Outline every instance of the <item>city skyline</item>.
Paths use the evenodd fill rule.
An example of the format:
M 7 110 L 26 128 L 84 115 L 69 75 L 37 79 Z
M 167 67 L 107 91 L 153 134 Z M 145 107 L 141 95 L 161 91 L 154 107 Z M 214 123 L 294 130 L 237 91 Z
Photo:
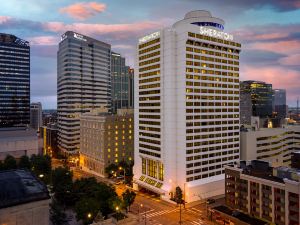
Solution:
M 169 26 L 187 11 L 201 9 L 208 10 L 226 20 L 226 30 L 242 43 L 243 49 L 241 56 L 241 80 L 257 80 L 272 83 L 274 88 L 287 89 L 287 104 L 295 107 L 297 97 L 300 96 L 298 81 L 300 77 L 299 57 L 300 39 L 298 32 L 300 25 L 300 6 L 299 1 L 255 1 L 243 1 L 229 0 L 226 5 L 218 7 L 221 1 L 213 1 L 209 3 L 201 1 L 166 1 L 157 5 L 158 1 L 142 2 L 131 0 L 131 4 L 120 7 L 121 1 L 110 2 L 106 1 L 46 1 L 40 2 L 31 0 L 25 2 L 15 1 L 3 2 L 0 11 L 0 32 L 13 34 L 30 42 L 31 48 L 31 101 L 40 101 L 45 109 L 56 108 L 56 82 L 57 76 L 56 57 L 60 36 L 69 29 L 108 43 L 112 45 L 112 50 L 121 53 L 131 67 L 133 67 L 135 48 L 138 38 L 152 32 Z

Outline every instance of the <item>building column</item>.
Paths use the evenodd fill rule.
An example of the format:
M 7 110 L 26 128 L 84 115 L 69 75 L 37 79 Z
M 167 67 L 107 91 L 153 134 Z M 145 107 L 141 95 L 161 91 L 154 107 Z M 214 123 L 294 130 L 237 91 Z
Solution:
M 259 183 L 259 217 L 262 218 L 262 185 L 263 184 Z
M 290 224 L 288 223 L 289 221 L 289 199 L 288 192 L 289 191 L 285 190 L 285 224 Z
M 272 196 L 272 223 L 275 223 L 275 194 L 274 187 L 271 187 L 272 194 L 271 198 Z
M 247 196 L 248 200 L 248 214 L 250 214 L 250 205 L 251 207 L 250 200 L 251 202 L 250 195 L 251 192 L 250 187 L 250 180 L 248 180 L 248 198 Z

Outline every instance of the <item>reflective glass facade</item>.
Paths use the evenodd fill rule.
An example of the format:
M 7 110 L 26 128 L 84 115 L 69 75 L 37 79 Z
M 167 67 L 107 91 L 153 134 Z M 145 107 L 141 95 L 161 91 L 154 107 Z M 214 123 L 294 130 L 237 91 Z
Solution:
M 264 82 L 256 81 L 244 81 L 242 82 L 241 83 L 241 94 L 245 93 L 249 93 L 251 96 L 252 112 L 252 116 L 257 116 L 263 118 L 272 116 L 272 99 L 273 97 L 272 84 L 268 84 Z
M 117 53 L 112 53 L 111 60 L 111 69 L 112 73 L 111 75 L 112 97 L 112 112 L 116 113 L 117 109 L 126 108 L 131 108 L 132 106 L 132 95 L 133 91 L 130 90 L 133 88 L 132 82 L 132 78 L 133 70 L 131 70 L 129 66 L 126 66 L 124 57 Z
M 29 43 L 13 35 L 0 33 L 0 128 L 11 127 L 16 127 L 27 126 L 30 122 L 30 48 Z

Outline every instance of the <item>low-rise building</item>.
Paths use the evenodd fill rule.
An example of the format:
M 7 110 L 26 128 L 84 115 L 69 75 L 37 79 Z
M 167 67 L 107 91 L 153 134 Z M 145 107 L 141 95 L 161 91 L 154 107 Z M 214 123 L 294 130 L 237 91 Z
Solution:
M 122 161 L 131 162 L 133 159 L 134 148 L 133 143 L 133 110 L 127 109 L 119 109 L 117 114 L 110 114 L 105 110 L 82 114 L 80 121 L 80 165 L 82 169 L 103 177 L 105 176 L 105 169 L 109 164 L 113 163 L 117 164 Z
M 260 218 L 273 224 L 282 225 L 299 225 L 300 223 L 299 203 L 300 189 L 300 170 L 287 167 L 270 167 L 268 162 L 253 160 L 251 161 L 241 161 L 239 165 L 233 166 L 225 166 L 225 201 L 227 206 L 233 209 L 241 211 L 255 217 Z
M 262 160 L 270 162 L 274 166 L 286 166 L 290 165 L 291 161 L 291 153 L 300 150 L 300 126 L 287 126 L 282 128 L 271 128 L 249 129 L 245 129 L 241 130 L 240 135 L 240 144 L 241 160 L 256 160 L 254 159 Z
M 4 160 L 7 155 L 10 155 L 16 158 L 20 158 L 24 155 L 27 155 L 29 157 L 34 154 L 39 154 L 38 145 L 38 137 L 36 131 L 32 129 L 28 128 L 7 128 L 5 129 L 1 129 L 0 132 L 0 160 Z
M 24 225 L 49 225 L 49 209 L 50 197 L 46 186 L 37 179 L 33 174 L 26 170 L 10 170 L 6 171 L 0 171 L 0 224 L 11 225 L 21 224 Z
M 44 154 L 49 154 L 47 155 L 53 156 L 57 155 L 58 151 L 57 138 L 57 134 L 58 130 L 56 122 L 51 124 L 49 124 L 46 126 L 41 127 L 40 132 L 41 132 L 40 135 L 42 137 L 43 141 L 43 150 Z

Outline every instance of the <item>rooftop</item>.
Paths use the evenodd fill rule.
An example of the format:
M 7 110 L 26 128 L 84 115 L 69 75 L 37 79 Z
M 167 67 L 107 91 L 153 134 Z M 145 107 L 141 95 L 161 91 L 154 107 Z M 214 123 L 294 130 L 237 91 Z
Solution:
M 13 206 L 31 202 L 49 199 L 50 197 L 46 186 L 37 179 L 30 171 L 24 170 L 18 169 L 20 170 L 14 170 L 0 171 L 0 209 Z
M 7 141 L 8 137 L 10 139 L 15 139 L 32 138 L 36 139 L 37 137 L 36 131 L 34 129 L 23 127 L 25 128 L 18 127 L 20 128 L 6 128 L 0 129 L 0 141 L 5 140 L 3 141 Z
M 251 225 L 264 225 L 268 224 L 268 223 L 250 216 L 246 214 L 239 211 L 236 211 L 229 208 L 223 205 L 219 206 L 217 206 L 213 208 L 213 209 L 222 213 L 230 216 L 231 217 L 238 219 L 240 221 L 247 223 Z

